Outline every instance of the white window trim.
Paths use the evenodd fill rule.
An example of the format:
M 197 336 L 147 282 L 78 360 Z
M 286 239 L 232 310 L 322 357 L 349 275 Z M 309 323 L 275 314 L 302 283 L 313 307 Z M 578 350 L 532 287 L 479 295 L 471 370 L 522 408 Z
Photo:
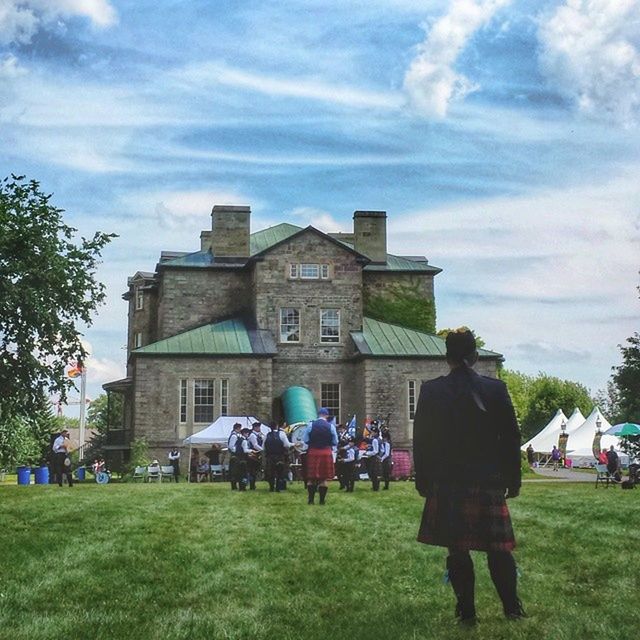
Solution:
M 221 416 L 229 416 L 230 397 L 229 390 L 230 386 L 228 377 L 220 379 L 219 400 L 219 407 Z M 225 390 L 226 400 L 226 411 L 223 411 L 223 386 L 227 387 Z
M 301 280 L 316 280 L 320 279 L 321 271 L 321 265 L 317 263 L 301 263 L 299 266 L 299 276 Z M 303 267 L 311 267 L 317 269 L 317 275 L 310 276 L 306 275 L 303 275 Z
M 341 343 L 341 310 L 333 308 L 324 308 L 320 310 L 319 323 L 320 343 L 328 345 L 331 344 L 335 345 Z M 338 331 L 337 340 L 323 338 L 322 331 L 323 327 L 322 320 L 322 316 L 324 311 L 336 311 L 338 315 Z
M 142 332 L 135 332 L 134 335 L 134 350 L 143 346 L 143 341 Z
M 297 344 L 301 342 L 301 313 L 299 308 L 295 307 L 280 307 L 278 313 L 279 317 L 278 334 L 279 339 L 279 343 L 284 344 Z M 283 333 L 282 329 L 283 323 L 282 312 L 286 309 L 290 309 L 298 312 L 298 340 L 291 340 L 283 339 Z
M 413 405 L 414 403 L 413 412 L 415 417 L 415 411 L 417 407 L 417 391 L 418 387 L 417 380 L 407 380 L 407 415 L 410 423 L 415 419 L 411 417 L 411 395 L 410 391 L 411 387 L 411 384 L 413 384 L 413 397 L 414 398 Z
M 320 265 L 320 279 L 329 279 L 330 276 L 329 265 L 325 263 Z
M 135 309 L 138 310 L 142 310 L 144 307 L 144 294 L 141 288 L 142 287 L 137 286 L 135 292 L 135 298 L 136 302 Z
M 298 279 L 299 275 L 299 265 L 296 263 L 291 263 L 289 266 L 289 278 L 292 279 Z
M 329 384 L 333 385 L 337 385 L 338 389 L 338 415 L 335 415 L 335 420 L 337 424 L 341 423 L 340 415 L 342 411 L 342 387 L 341 383 L 331 382 L 320 382 L 320 393 L 321 403 L 323 402 L 322 395 L 322 384 L 330 385 Z
M 179 379 L 178 384 L 178 423 L 181 425 L 188 423 L 189 401 L 189 385 L 187 379 Z M 185 418 L 183 422 L 182 418 L 182 385 L 183 381 L 185 384 Z
M 196 421 L 196 406 L 211 406 L 212 410 L 212 421 L 215 414 L 215 378 L 198 378 L 193 381 L 192 395 L 193 417 L 193 424 L 207 424 L 210 422 L 208 420 L 202 421 Z M 196 400 L 195 396 L 196 392 L 196 381 L 207 381 L 212 383 L 213 396 L 211 405 L 196 405 Z

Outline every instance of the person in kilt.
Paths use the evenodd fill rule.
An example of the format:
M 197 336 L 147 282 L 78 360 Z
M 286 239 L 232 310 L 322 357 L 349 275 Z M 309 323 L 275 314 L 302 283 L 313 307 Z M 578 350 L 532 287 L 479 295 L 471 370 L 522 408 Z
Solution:
M 328 489 L 328 481 L 334 477 L 335 473 L 333 457 L 333 449 L 338 443 L 337 433 L 334 425 L 327 420 L 329 413 L 328 409 L 322 407 L 318 412 L 318 418 L 312 422 L 304 434 L 303 441 L 308 447 L 306 455 L 306 478 L 308 493 L 308 504 L 314 504 L 316 490 L 319 494 L 320 504 L 324 506 Z
M 469 550 L 486 551 L 490 574 L 508 619 L 517 619 L 526 616 L 517 593 L 516 565 L 511 552 L 516 544 L 506 499 L 518 496 L 521 483 L 520 460 L 520 434 L 513 406 L 503 381 L 479 375 L 471 369 L 478 357 L 474 335 L 464 327 L 449 333 L 446 340 L 447 358 L 451 370 L 449 375 L 422 383 L 414 420 L 413 442 L 416 488 L 426 500 L 418 536 L 419 543 L 448 547 L 447 570 L 457 600 L 456 615 L 463 624 L 475 624 L 476 616 L 474 595 L 475 581 L 474 569 Z

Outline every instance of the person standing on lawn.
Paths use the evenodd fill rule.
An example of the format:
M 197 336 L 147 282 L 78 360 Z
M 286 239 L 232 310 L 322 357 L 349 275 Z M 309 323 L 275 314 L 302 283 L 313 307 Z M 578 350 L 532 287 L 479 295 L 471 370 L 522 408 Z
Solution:
M 333 447 L 337 447 L 338 441 L 336 429 L 334 424 L 328 422 L 329 410 L 321 407 L 318 412 L 318 418 L 311 422 L 310 426 L 303 435 L 303 442 L 308 446 L 306 466 L 306 477 L 308 493 L 308 504 L 314 504 L 316 490 L 319 494 L 320 504 L 324 506 L 328 489 L 328 481 L 334 477 L 335 473 L 333 458 Z
M 69 431 L 65 428 L 54 441 L 52 446 L 53 456 L 53 468 L 54 472 L 53 477 L 54 481 L 61 487 L 63 486 L 63 477 L 66 476 L 69 487 L 73 486 L 73 482 L 71 470 L 71 462 L 69 456 L 70 444 Z
M 285 471 L 285 457 L 287 452 L 291 445 L 285 433 L 279 427 L 278 422 L 272 422 L 270 425 L 271 432 L 266 436 L 264 443 L 264 456 L 265 478 L 269 484 L 270 492 L 280 492 L 282 488 L 286 488 Z
M 384 490 L 388 490 L 390 482 L 392 466 L 390 436 L 389 432 L 385 430 L 382 434 L 382 438 L 380 446 L 380 455 L 381 473 L 384 484 Z
M 169 453 L 168 457 L 169 461 L 173 468 L 173 476 L 176 483 L 178 483 L 179 479 L 180 472 L 179 465 L 181 454 L 177 447 L 173 447 Z
M 447 360 L 451 370 L 449 374 L 422 384 L 414 420 L 413 439 L 416 488 L 426 500 L 418 536 L 418 542 L 449 548 L 446 563 L 449 578 L 457 600 L 456 615 L 464 625 L 475 624 L 475 576 L 470 550 L 486 551 L 490 574 L 508 619 L 518 619 L 526 616 L 517 593 L 516 565 L 511 552 L 516 544 L 506 499 L 518 497 L 521 484 L 520 457 L 520 434 L 513 406 L 505 385 L 502 381 L 476 374 L 472 368 L 478 357 L 474 334 L 464 327 L 448 334 L 446 340 Z
M 371 481 L 373 491 L 378 491 L 380 484 L 380 446 L 379 429 L 376 425 L 371 428 L 371 437 L 366 452 L 364 452 L 363 456 L 366 460 L 366 465 L 367 473 Z
M 559 449 L 554 445 L 553 446 L 551 454 L 551 458 L 553 465 L 553 469 L 554 471 L 558 471 L 561 458 L 561 453 Z
M 232 431 L 228 439 L 229 468 L 228 469 L 231 487 L 232 490 L 237 490 L 238 488 L 237 463 L 236 448 L 237 441 L 241 434 L 242 425 L 239 423 L 235 423 L 232 428 Z
M 249 487 L 252 491 L 256 489 L 256 480 L 262 465 L 263 438 L 260 421 L 252 424 L 252 430 L 247 439 L 249 447 L 252 453 L 247 462 L 248 468 Z

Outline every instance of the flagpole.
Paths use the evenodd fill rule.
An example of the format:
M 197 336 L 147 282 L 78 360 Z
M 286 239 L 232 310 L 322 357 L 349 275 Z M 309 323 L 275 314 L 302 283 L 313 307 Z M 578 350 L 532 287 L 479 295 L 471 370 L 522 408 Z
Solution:
M 85 435 L 86 407 L 86 370 L 83 365 L 81 372 L 80 406 L 79 431 L 79 460 L 82 461 L 84 457 Z

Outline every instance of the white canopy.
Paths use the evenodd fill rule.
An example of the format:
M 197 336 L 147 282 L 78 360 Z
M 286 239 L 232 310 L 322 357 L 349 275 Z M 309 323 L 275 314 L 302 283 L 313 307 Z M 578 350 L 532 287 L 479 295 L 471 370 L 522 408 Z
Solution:
M 579 409 L 575 408 L 573 412 L 569 418 L 566 425 L 566 430 L 567 434 L 570 434 L 580 427 L 585 421 L 585 418 Z
M 244 427 L 252 428 L 252 424 L 256 422 L 261 422 L 257 418 L 249 416 L 221 416 L 212 423 L 200 431 L 184 439 L 183 444 L 191 446 L 201 444 L 213 444 L 226 445 L 234 424 L 239 422 Z M 271 429 L 262 423 L 261 428 L 262 433 L 266 435 Z
M 582 425 L 570 433 L 567 444 L 567 453 L 568 457 L 573 457 L 572 452 L 592 449 L 594 439 L 597 429 L 597 422 L 600 421 L 600 430 L 603 432 L 610 428 L 610 424 L 600 411 L 596 406 L 585 420 Z M 612 444 L 617 451 L 619 444 L 619 440 L 617 436 L 603 435 L 601 440 L 600 449 L 608 449 Z
M 546 453 L 550 453 L 554 445 L 558 446 L 558 438 L 562 430 L 561 426 L 563 421 L 567 424 L 567 418 L 561 409 L 558 409 L 556 413 L 549 423 L 535 436 L 529 441 L 522 445 L 521 450 L 526 450 L 530 443 L 535 452 Z
M 573 467 L 594 467 L 597 462 L 593 455 L 592 448 L 586 449 L 578 449 L 567 453 L 567 459 L 571 459 Z M 621 464 L 626 466 L 629 462 L 629 456 L 621 451 L 617 451 L 619 458 Z

